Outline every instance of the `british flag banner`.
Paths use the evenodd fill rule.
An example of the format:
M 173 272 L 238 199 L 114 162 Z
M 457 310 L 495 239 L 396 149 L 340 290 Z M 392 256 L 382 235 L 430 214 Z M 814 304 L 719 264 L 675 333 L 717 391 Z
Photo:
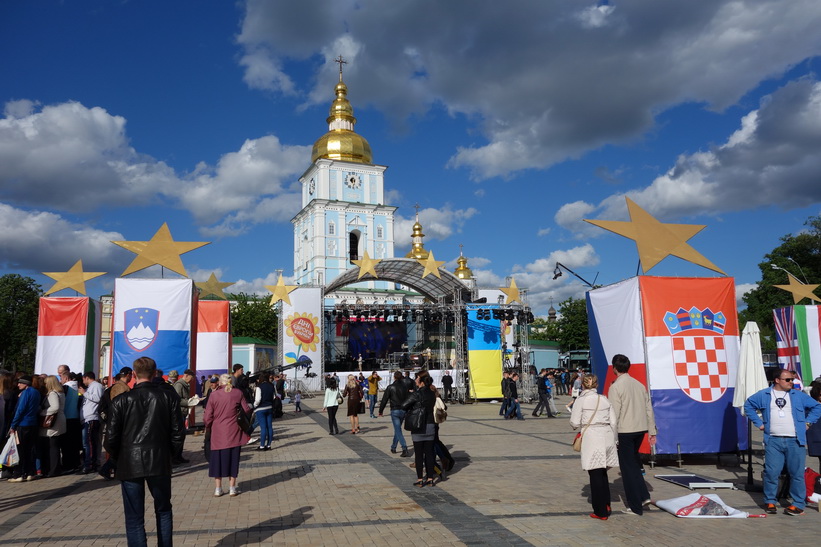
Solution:
M 733 280 L 729 278 L 673 278 L 642 276 L 587 293 L 591 338 L 591 354 L 596 372 L 606 378 L 605 391 L 614 377 L 609 363 L 615 353 L 627 355 L 631 362 L 630 374 L 648 386 L 659 434 L 655 451 L 660 454 L 687 453 L 714 453 L 746 448 L 747 439 L 743 419 L 732 404 L 740 347 Z
M 779 365 L 783 368 L 797 373 L 804 384 L 808 384 L 815 378 L 821 375 L 821 314 L 819 310 L 821 306 L 801 306 L 797 305 L 773 310 L 777 342 L 777 352 Z

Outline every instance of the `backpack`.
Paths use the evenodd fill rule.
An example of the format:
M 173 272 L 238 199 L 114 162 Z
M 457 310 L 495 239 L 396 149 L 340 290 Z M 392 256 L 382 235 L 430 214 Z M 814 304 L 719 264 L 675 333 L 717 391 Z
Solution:
M 282 400 L 277 397 L 273 401 L 273 407 L 272 405 L 273 414 L 273 418 L 280 418 L 284 415 L 283 410 Z

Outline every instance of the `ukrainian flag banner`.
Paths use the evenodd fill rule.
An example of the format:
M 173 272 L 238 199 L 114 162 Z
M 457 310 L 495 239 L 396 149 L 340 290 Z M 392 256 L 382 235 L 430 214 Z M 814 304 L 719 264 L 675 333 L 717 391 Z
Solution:
M 501 390 L 502 368 L 502 343 L 501 320 L 492 318 L 491 305 L 480 308 L 467 306 L 467 339 L 470 387 L 472 395 L 477 398 L 497 398 L 502 396 Z
M 591 340 L 591 356 L 594 372 L 605 378 L 605 394 L 614 377 L 609 362 L 615 353 L 625 354 L 632 362 L 630 374 L 648 386 L 659 434 L 655 451 L 660 454 L 689 453 L 715 453 L 747 448 L 745 421 L 732 405 L 740 348 L 733 278 L 672 278 L 643 276 L 589 292 L 588 305 Z
M 117 374 L 123 366 L 131 367 L 134 360 L 144 356 L 150 357 L 156 361 L 157 367 L 165 372 L 172 370 L 182 371 L 193 366 L 193 322 L 196 317 L 196 290 L 192 279 L 127 279 L 119 278 L 115 282 L 112 344 L 112 374 Z
M 35 360 L 35 374 L 56 375 L 58 366 L 65 364 L 74 372 L 99 371 L 99 353 L 101 333 L 100 303 L 87 297 L 42 297 L 39 302 L 38 330 Z

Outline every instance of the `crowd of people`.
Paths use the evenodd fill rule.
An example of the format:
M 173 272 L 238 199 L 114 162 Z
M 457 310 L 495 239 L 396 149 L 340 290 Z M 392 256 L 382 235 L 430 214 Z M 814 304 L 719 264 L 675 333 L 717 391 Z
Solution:
M 204 445 L 209 477 L 214 480 L 214 497 L 241 495 L 238 483 L 241 447 L 251 442 L 254 429 L 260 428 L 258 451 L 271 450 L 274 418 L 282 415 L 286 376 L 262 372 L 249 379 L 242 365 L 234 365 L 232 372 L 202 379 L 202 402 L 191 398 L 195 371 L 169 372 L 167 381 L 152 359 L 142 357 L 102 384 L 92 372 L 74 373 L 62 364 L 55 375 L 30 375 L 0 371 L 0 433 L 16 439 L 20 463 L 6 472 L 11 483 L 70 473 L 100 473 L 104 478 L 120 480 L 128 541 L 145 542 L 144 520 L 145 486 L 154 499 L 159 545 L 169 545 L 174 522 L 171 507 L 171 467 L 188 461 L 182 456 L 188 419 L 194 406 L 203 403 Z M 559 416 L 554 400 L 557 394 L 570 395 L 570 426 L 579 432 L 580 465 L 588 474 L 593 519 L 606 520 L 613 514 L 608 469 L 619 468 L 623 484 L 625 505 L 621 513 L 640 516 L 651 502 L 638 451 L 644 441 L 654 446 L 657 432 L 652 405 L 646 388 L 629 374 L 630 360 L 624 355 L 614 355 L 611 363 L 615 378 L 604 397 L 596 374 L 543 369 L 533 376 L 538 400 L 531 416 Z M 440 436 L 440 425 L 446 419 L 453 378 L 444 373 L 441 393 L 425 369 L 411 378 L 409 372 L 396 371 L 379 401 L 379 373 L 374 370 L 370 376 L 349 374 L 342 385 L 336 373 L 326 375 L 322 411 L 327 413 L 329 435 L 340 435 L 336 412 L 345 403 L 351 435 L 362 434 L 361 414 L 382 418 L 388 405 L 394 432 L 389 452 L 408 458 L 414 455 L 415 487 L 433 487 L 455 463 Z M 795 374 L 785 369 L 776 374 L 774 384 L 747 399 L 745 413 L 765 434 L 764 511 L 775 514 L 778 481 L 783 472 L 789 477 L 791 504 L 783 511 L 788 515 L 802 515 L 805 506 L 804 467 L 806 455 L 821 457 L 821 379 L 809 386 L 809 395 L 794 388 Z M 503 371 L 501 417 L 524 420 L 519 393 L 521 385 L 518 372 Z M 300 411 L 300 397 L 294 397 L 295 411 Z M 411 450 L 404 434 L 410 432 Z

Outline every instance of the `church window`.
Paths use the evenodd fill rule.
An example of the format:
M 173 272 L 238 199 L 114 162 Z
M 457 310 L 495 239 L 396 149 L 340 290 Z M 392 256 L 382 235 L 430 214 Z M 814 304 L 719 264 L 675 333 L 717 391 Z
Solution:
M 328 227 L 328 235 L 335 235 L 335 223 L 333 222 L 329 222 Z
M 377 226 L 376 231 L 377 240 L 378 239 L 382 239 L 384 236 L 384 228 L 381 226 Z
M 352 231 L 349 235 L 349 261 L 359 260 L 359 235 L 358 231 Z

